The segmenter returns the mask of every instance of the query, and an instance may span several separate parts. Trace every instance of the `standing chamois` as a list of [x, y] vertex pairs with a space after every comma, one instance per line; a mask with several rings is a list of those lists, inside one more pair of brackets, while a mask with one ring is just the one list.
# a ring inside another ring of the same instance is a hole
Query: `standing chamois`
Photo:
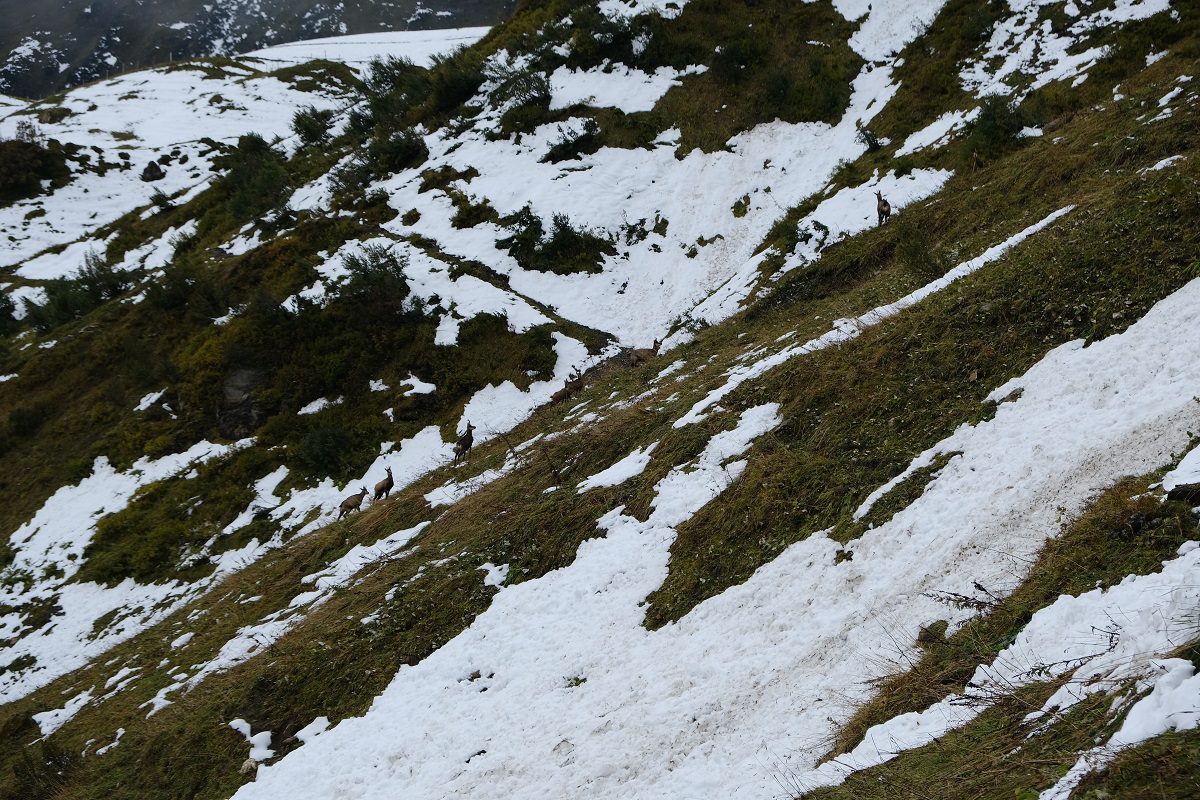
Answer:
[[560, 402], [568, 398], [576, 392], [583, 385], [583, 376], [577, 366], [569, 376], [563, 387], [554, 393], [551, 398], [552, 403]]
[[340, 512], [338, 518], [340, 520], [351, 512], [359, 510], [362, 502], [369, 491], [363, 486], [359, 493], [350, 496], [343, 500], [340, 506]]
[[461, 459], [465, 459], [468, 455], [473, 445], [473, 431], [475, 428], [468, 420], [466, 430], [458, 439], [454, 447], [454, 464], [457, 465]]
[[655, 339], [652, 348], [642, 348], [632, 349], [629, 353], [630, 366], [638, 366], [642, 364], [647, 363], [656, 356], [661, 345], [660, 339]]
[[882, 225], [891, 217], [892, 209], [890, 203], [882, 196], [881, 192], [876, 191], [877, 203], [878, 224]]
[[394, 481], [390, 467], [385, 467], [387, 477], [375, 484], [374, 491], [373, 502], [387, 497], [394, 486]]

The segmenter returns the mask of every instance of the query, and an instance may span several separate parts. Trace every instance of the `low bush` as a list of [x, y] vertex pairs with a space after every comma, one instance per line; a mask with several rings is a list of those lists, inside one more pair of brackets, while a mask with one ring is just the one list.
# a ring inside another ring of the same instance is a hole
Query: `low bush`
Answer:
[[132, 280], [129, 274], [115, 270], [92, 250], [85, 257], [85, 264], [70, 278], [51, 280], [44, 285], [46, 299], [39, 303], [26, 298], [24, 302], [27, 319], [35, 330], [45, 333], [64, 323], [80, 318], [106, 301], [117, 297], [130, 287]]
[[585, 122], [581, 130], [576, 133], [565, 129], [560, 136], [559, 141], [555, 143], [541, 160], [550, 163], [556, 163], [566, 160], [577, 160], [583, 155], [597, 152], [603, 144], [603, 134], [599, 125], [595, 120], [589, 118]]
[[283, 204], [288, 196], [289, 179], [284, 156], [257, 134], [249, 134], [239, 138], [237, 145], [213, 159], [214, 168], [226, 172], [214, 185], [217, 195], [222, 199], [204, 219], [200, 233], [205, 233], [220, 225], [239, 225]]
[[293, 116], [292, 123], [292, 129], [304, 146], [315, 146], [328, 141], [333, 117], [333, 111], [329, 109], [319, 110], [310, 105], [297, 111]]
[[581, 272], [601, 273], [604, 255], [616, 255], [616, 248], [611, 242], [585, 229], [574, 229], [565, 213], [554, 215], [550, 234], [546, 235], [542, 221], [527, 205], [505, 223], [517, 230], [510, 236], [497, 241], [497, 246], [508, 251], [522, 268], [565, 274]]
[[984, 158], [991, 158], [1015, 147], [1019, 140], [1019, 134], [1025, 126], [1021, 112], [1008, 97], [1001, 96], [987, 97], [981, 104], [979, 115], [967, 126], [964, 138], [966, 151], [975, 153]]
[[373, 175], [379, 177], [419, 166], [428, 158], [429, 152], [423, 137], [413, 129], [407, 128], [384, 135], [377, 134], [368, 147], [368, 165]]
[[65, 154], [61, 147], [18, 139], [0, 140], [0, 207], [41, 194], [43, 181], [62, 182], [69, 177]]

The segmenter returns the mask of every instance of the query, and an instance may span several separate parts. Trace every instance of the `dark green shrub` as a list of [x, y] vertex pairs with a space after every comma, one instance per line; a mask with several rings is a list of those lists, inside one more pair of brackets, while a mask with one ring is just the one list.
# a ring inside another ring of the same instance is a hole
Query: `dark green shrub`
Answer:
[[5, 335], [14, 331], [19, 327], [18, 321], [15, 316], [16, 307], [14, 302], [10, 296], [4, 291], [0, 291], [0, 335]]
[[42, 182], [48, 180], [55, 182], [65, 181], [70, 175], [63, 149], [55, 144], [48, 146], [37, 141], [13, 140], [0, 140], [0, 206], [39, 195], [42, 190]]
[[208, 267], [189, 257], [175, 259], [165, 267], [161, 275], [147, 284], [145, 291], [145, 301], [147, 308], [156, 310], [170, 316], [174, 320], [184, 311], [192, 321], [210, 320], [224, 315], [228, 309], [229, 293]]
[[585, 229], [575, 229], [565, 214], [554, 214], [550, 235], [546, 236], [541, 220], [527, 205], [506, 223], [516, 229], [512, 235], [496, 241], [497, 246], [508, 251], [522, 268], [565, 274], [581, 272], [601, 273], [604, 255], [616, 255], [616, 248], [611, 242]]
[[1009, 98], [1001, 96], [987, 97], [981, 104], [979, 114], [967, 127], [967, 132], [964, 138], [966, 152], [977, 152], [981, 157], [990, 158], [1014, 147], [1018, 141], [1018, 135], [1024, 126], [1022, 115]]
[[429, 111], [435, 115], [445, 114], [456, 109], [474, 97], [485, 79], [481, 58], [476, 52], [464, 48], [448, 55], [434, 56], [429, 72], [431, 77], [427, 103]]
[[361, 200], [365, 188], [372, 178], [372, 168], [365, 159], [356, 157], [351, 159], [340, 165], [330, 172], [329, 185], [336, 202], [340, 204], [353, 204], [356, 200]]
[[410, 293], [406, 275], [407, 259], [402, 255], [398, 256], [393, 250], [377, 246], [367, 246], [361, 254], [353, 253], [346, 255], [343, 262], [350, 275], [338, 292], [338, 302], [354, 305], [365, 321], [374, 318], [387, 319], [405, 312], [405, 302]]
[[493, 103], [499, 105], [510, 101], [517, 107], [531, 104], [548, 105], [551, 97], [550, 83], [545, 74], [528, 64], [496, 63], [486, 69], [487, 80], [497, 86], [489, 93]]
[[623, 17], [610, 18], [599, 11], [595, 4], [586, 4], [573, 11], [571, 20], [574, 31], [570, 40], [570, 51], [566, 63], [573, 68], [586, 68], [598, 65], [606, 61], [621, 63], [631, 63], [634, 59], [632, 44], [634, 33], [631, 21]]
[[50, 412], [46, 405], [36, 404], [16, 408], [9, 412], [7, 421], [10, 434], [19, 438], [34, 435], [48, 420]]
[[418, 166], [428, 158], [429, 152], [423, 137], [413, 129], [409, 128], [382, 135], [378, 134], [372, 140], [368, 149], [368, 164], [374, 176], [380, 177]]
[[249, 134], [239, 138], [237, 146], [215, 158], [213, 163], [216, 169], [225, 171], [225, 175], [217, 181], [216, 188], [226, 199], [222, 209], [225, 215], [236, 221], [248, 220], [282, 204], [287, 199], [288, 175], [284, 157], [257, 134]]
[[170, 197], [159, 188], [156, 187], [150, 197], [151, 202], [161, 211], [165, 211], [175, 207]]
[[297, 111], [293, 116], [291, 127], [304, 146], [315, 146], [328, 141], [334, 112], [329, 109], [319, 110], [310, 105]]
[[594, 119], [589, 118], [585, 121], [582, 130], [576, 133], [568, 131], [562, 133], [558, 142], [553, 145], [542, 159], [543, 162], [556, 163], [566, 160], [578, 159], [583, 155], [597, 152], [603, 144], [603, 135], [599, 125]]
[[128, 273], [115, 270], [92, 250], [85, 255], [85, 263], [72, 277], [48, 281], [43, 287], [47, 298], [40, 303], [25, 299], [26, 317], [34, 329], [44, 333], [62, 324], [80, 318], [106, 301], [116, 298], [130, 287], [132, 280]]
[[333, 424], [322, 424], [309, 431], [301, 440], [294, 453], [295, 459], [311, 475], [339, 475], [343, 473], [348, 462], [348, 454], [352, 451], [353, 442], [340, 425]]

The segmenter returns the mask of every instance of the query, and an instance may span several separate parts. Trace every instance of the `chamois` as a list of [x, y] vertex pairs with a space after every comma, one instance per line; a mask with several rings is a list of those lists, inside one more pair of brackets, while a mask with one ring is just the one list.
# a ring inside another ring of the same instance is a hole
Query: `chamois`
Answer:
[[655, 339], [652, 348], [642, 348], [632, 349], [629, 354], [630, 366], [636, 366], [647, 363], [656, 356], [661, 345], [660, 339]]
[[454, 464], [457, 465], [460, 459], [464, 459], [468, 456], [473, 444], [473, 433], [474, 427], [468, 420], [466, 430], [458, 439], [454, 447]]
[[882, 225], [888, 220], [891, 215], [892, 211], [890, 203], [882, 196], [881, 192], [876, 191], [877, 201], [878, 224]]
[[390, 467], [385, 467], [387, 477], [374, 485], [374, 492], [373, 501], [377, 501], [382, 498], [386, 498], [394, 486], [394, 481]]
[[568, 398], [576, 392], [582, 386], [583, 380], [582, 373], [576, 368], [568, 378], [563, 387], [554, 393], [551, 398], [551, 403], [556, 403]]
[[363, 500], [369, 491], [363, 486], [359, 493], [350, 496], [343, 500], [340, 506], [339, 520], [350, 513], [359, 509]]

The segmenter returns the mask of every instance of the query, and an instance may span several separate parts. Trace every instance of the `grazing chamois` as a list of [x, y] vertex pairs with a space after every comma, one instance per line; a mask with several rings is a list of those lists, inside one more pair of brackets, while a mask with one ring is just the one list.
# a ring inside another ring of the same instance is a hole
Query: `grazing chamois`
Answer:
[[551, 403], [556, 403], [568, 398], [576, 392], [582, 386], [583, 380], [582, 373], [576, 368], [568, 378], [563, 387], [554, 393], [551, 398]]
[[642, 348], [632, 349], [629, 354], [630, 366], [638, 366], [641, 364], [647, 363], [656, 356], [661, 345], [661, 340], [655, 339], [652, 348]]
[[461, 459], [465, 459], [468, 455], [473, 445], [473, 431], [475, 428], [468, 420], [466, 430], [458, 439], [454, 447], [454, 464], [457, 465]]
[[375, 484], [374, 489], [373, 502], [387, 497], [394, 486], [394, 481], [390, 467], [385, 467], [387, 477]]
[[881, 192], [876, 191], [877, 203], [878, 224], [882, 225], [891, 217], [892, 209], [890, 203], [882, 196]]
[[340, 512], [338, 518], [340, 520], [351, 512], [359, 510], [362, 502], [369, 491], [363, 486], [359, 493], [350, 496], [343, 500], [340, 506]]

